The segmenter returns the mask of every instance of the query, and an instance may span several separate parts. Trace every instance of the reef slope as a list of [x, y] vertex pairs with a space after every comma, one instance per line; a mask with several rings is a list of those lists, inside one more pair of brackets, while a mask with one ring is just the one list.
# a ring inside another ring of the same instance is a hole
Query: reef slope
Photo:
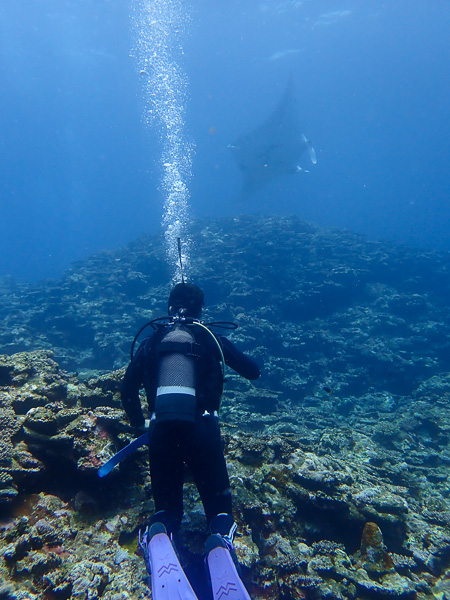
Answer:
[[[221, 410], [222, 430], [240, 534], [236, 542], [245, 580], [254, 599], [366, 599], [448, 597], [450, 550], [449, 469], [450, 461], [449, 256], [367, 241], [346, 232], [320, 230], [293, 218], [243, 217], [195, 223], [192, 273], [205, 290], [209, 319], [230, 319], [240, 324], [232, 339], [264, 365], [262, 378], [255, 386], [229, 373]], [[120, 406], [119, 390], [133, 333], [147, 320], [164, 314], [169, 280], [158, 238], [142, 238], [122, 250], [102, 253], [74, 266], [62, 279], [33, 285], [4, 281], [0, 301], [2, 354], [0, 364], [0, 599], [118, 599], [150, 597], [143, 561], [137, 549], [137, 532], [153, 511], [146, 450], [142, 448], [101, 481], [96, 474], [99, 466], [138, 434], [129, 425]], [[186, 515], [177, 547], [203, 598], [201, 582], [205, 521], [195, 487], [188, 480], [185, 491]]]

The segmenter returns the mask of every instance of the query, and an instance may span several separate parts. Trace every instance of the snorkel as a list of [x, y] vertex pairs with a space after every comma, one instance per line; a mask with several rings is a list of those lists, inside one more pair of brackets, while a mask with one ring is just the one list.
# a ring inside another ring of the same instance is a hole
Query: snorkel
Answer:
[[181, 283], [185, 285], [183, 270], [182, 258], [181, 247], [181, 239], [179, 236], [177, 239], [178, 253], [180, 266], [181, 278]]

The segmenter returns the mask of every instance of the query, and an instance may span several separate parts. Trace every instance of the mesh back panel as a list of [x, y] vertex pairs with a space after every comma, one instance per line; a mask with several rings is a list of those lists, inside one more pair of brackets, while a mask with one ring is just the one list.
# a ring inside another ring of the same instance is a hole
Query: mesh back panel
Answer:
[[[195, 388], [195, 366], [193, 357], [178, 353], [169, 353], [162, 356], [159, 363], [158, 386], [183, 386]], [[164, 341], [179, 342], [183, 342], [190, 343], [195, 341], [190, 332], [179, 328], [175, 328], [164, 337]]]

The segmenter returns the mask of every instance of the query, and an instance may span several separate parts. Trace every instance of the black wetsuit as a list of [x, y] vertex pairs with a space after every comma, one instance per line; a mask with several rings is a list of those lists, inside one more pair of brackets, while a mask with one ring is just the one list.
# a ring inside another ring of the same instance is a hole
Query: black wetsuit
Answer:
[[[211, 334], [200, 327], [192, 327], [199, 355], [196, 361], [196, 411], [194, 422], [179, 420], [151, 420], [149, 447], [151, 480], [156, 512], [169, 530], [174, 531], [180, 526], [183, 512], [183, 497], [184, 465], [188, 467], [194, 479], [204, 507], [208, 524], [215, 515], [223, 513], [232, 514], [231, 490], [221, 440], [217, 414], [223, 385], [219, 349]], [[150, 415], [154, 412], [157, 381], [158, 358], [157, 347], [165, 332], [162, 328], [141, 344], [133, 360], [127, 368], [122, 387], [122, 404], [133, 426], [140, 427], [144, 425], [144, 418], [139, 397], [139, 388], [145, 385]], [[216, 336], [220, 343], [226, 364], [239, 374], [250, 380], [258, 379], [261, 371], [255, 361], [241, 352], [224, 336]]]

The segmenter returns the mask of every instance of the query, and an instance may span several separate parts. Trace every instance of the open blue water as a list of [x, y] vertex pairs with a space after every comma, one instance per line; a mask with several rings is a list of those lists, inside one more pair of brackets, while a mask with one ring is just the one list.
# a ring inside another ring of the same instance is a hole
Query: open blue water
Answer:
[[[428, 248], [450, 249], [449, 223], [450, 53], [450, 2], [444, 0], [197, 0], [181, 4], [191, 23], [180, 35], [184, 53], [174, 55], [188, 82], [184, 134], [195, 147], [189, 186], [192, 217], [261, 212], [298, 215], [321, 226], [345, 228], [377, 238]], [[0, 109], [0, 274], [30, 280], [59, 276], [73, 261], [105, 248], [116, 248], [144, 232], [156, 232], [161, 226], [164, 202], [161, 131], [143, 123], [144, 106], [142, 80], [133, 50], [137, 43], [131, 17], [137, 2], [125, 0], [2, 0], [0, 7], [0, 60], [1, 80]], [[291, 76], [298, 93], [303, 130], [316, 149], [319, 162], [308, 173], [279, 177], [244, 202], [240, 201], [241, 174], [227, 145], [265, 120], [278, 102]]]

